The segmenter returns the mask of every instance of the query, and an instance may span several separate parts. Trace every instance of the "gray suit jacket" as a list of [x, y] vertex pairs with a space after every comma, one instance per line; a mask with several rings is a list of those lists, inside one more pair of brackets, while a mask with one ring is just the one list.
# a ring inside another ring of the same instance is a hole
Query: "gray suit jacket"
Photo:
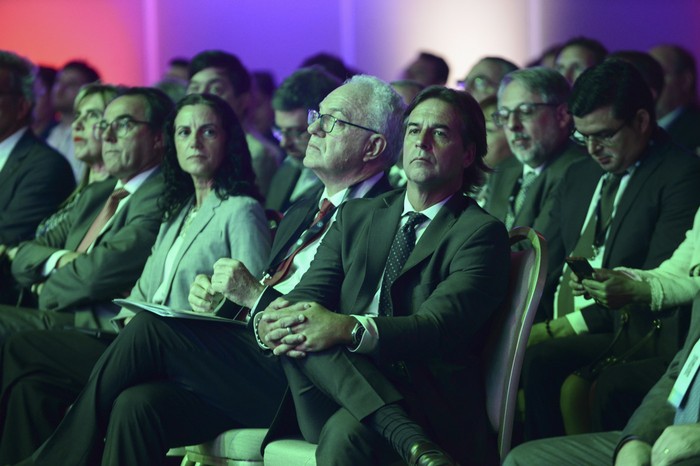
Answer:
[[[212, 191], [207, 197], [187, 230], [181, 247], [175, 257], [171, 273], [167, 278], [167, 293], [163, 304], [178, 309], [189, 309], [188, 296], [191, 284], [197, 274], [211, 275], [214, 263], [222, 257], [232, 257], [242, 261], [254, 276], [260, 276], [270, 249], [271, 239], [264, 212], [260, 204], [255, 200], [246, 196], [231, 196], [224, 200], [219, 199]], [[163, 281], [166, 258], [178, 236], [179, 232], [191, 205], [193, 201], [189, 201], [177, 216], [162, 225], [151, 254], [147, 261], [142, 273], [131, 294], [132, 299], [150, 302]]]
[[57, 210], [59, 204], [65, 200], [75, 187], [75, 180], [70, 166], [63, 156], [34, 136], [31, 130], [27, 130], [17, 143], [0, 173], [0, 244], [14, 245], [21, 241], [32, 238], [39, 222]]
[[[163, 178], [157, 170], [129, 198], [128, 202], [113, 218], [111, 223], [97, 239], [93, 248], [89, 253], [82, 255], [67, 265], [56, 270], [47, 278], [39, 298], [39, 308], [44, 310], [73, 312], [80, 310], [89, 313], [111, 305], [111, 300], [127, 294], [141, 273], [160, 226], [162, 215], [157, 203], [163, 187]], [[66, 220], [45, 236], [22, 244], [12, 264], [12, 273], [20, 284], [27, 287], [42, 280], [42, 269], [45, 262], [54, 252], [64, 249], [75, 250], [116, 185], [114, 179], [93, 184], [84, 192]]]
[[[541, 232], [542, 224], [553, 204], [552, 194], [560, 183], [567, 168], [573, 163], [586, 157], [585, 150], [570, 141], [546, 166], [529, 189], [523, 206], [515, 218], [513, 226], [530, 226]], [[489, 181], [489, 195], [485, 207], [488, 212], [503, 221], [506, 217], [510, 204], [510, 198], [517, 183], [523, 172], [523, 165], [514, 157], [500, 166], [499, 166]]]

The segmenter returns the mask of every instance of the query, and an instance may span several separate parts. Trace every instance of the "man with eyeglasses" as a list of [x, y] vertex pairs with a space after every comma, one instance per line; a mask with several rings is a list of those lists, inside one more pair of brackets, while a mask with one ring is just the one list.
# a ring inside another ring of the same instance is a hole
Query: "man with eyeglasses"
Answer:
[[338, 79], [321, 68], [316, 66], [297, 70], [284, 80], [274, 93], [271, 103], [275, 113], [275, 127], [272, 134], [280, 141], [280, 146], [286, 153], [285, 159], [271, 180], [265, 203], [266, 208], [282, 212], [286, 211], [292, 203], [319, 188], [321, 182], [311, 169], [304, 167], [303, 162], [310, 136], [307, 121], [309, 109], [317, 110], [322, 99], [341, 84]]
[[569, 139], [573, 120], [568, 112], [567, 100], [570, 93], [570, 87], [564, 78], [554, 70], [539, 67], [513, 71], [506, 75], [501, 82], [498, 94], [498, 109], [492, 116], [495, 124], [503, 128], [510, 148], [515, 157], [501, 164], [489, 180], [489, 194], [484, 208], [490, 213], [503, 221], [508, 229], [518, 226], [530, 226], [539, 231], [551, 205], [551, 197], [568, 166], [584, 157], [584, 151]]
[[499, 84], [505, 75], [518, 69], [518, 66], [504, 58], [488, 56], [481, 59], [471, 68], [464, 80], [458, 81], [458, 86], [468, 92], [480, 103], [487, 98], [492, 96], [496, 96]]
[[113, 178], [95, 184], [86, 190], [61, 228], [57, 228], [44, 237], [21, 244], [12, 265], [13, 275], [19, 283], [37, 294], [38, 309], [0, 308], [0, 339], [4, 340], [10, 334], [25, 330], [71, 327], [85, 328], [100, 332], [113, 330], [109, 320], [118, 310], [110, 301], [127, 292], [139, 276], [159, 228], [161, 216], [156, 202], [163, 186], [158, 168], [163, 152], [160, 127], [172, 105], [165, 95], [153, 89], [134, 88], [112, 101], [105, 110], [104, 119], [94, 129], [102, 136], [102, 149], [105, 169]]
[[[634, 66], [618, 59], [607, 59], [603, 63], [584, 72], [575, 83], [569, 103], [575, 126], [573, 139], [586, 147], [590, 157], [572, 164], [565, 173], [557, 191], [551, 197], [554, 203], [542, 232], [548, 240], [549, 272], [539, 316], [540, 320], [547, 320], [533, 326], [523, 368], [523, 386], [525, 394], [525, 436], [528, 440], [564, 434], [560, 406], [560, 390], [565, 377], [593, 361], [612, 341], [619, 313], [589, 300], [581, 293], [574, 293], [569, 280], [576, 280], [564, 262], [565, 256], [583, 256], [596, 268], [610, 269], [620, 266], [647, 269], [655, 267], [670, 256], [692, 224], [694, 214], [700, 204], [700, 161], [673, 143], [665, 132], [656, 125], [654, 103], [650, 89]], [[671, 358], [678, 348], [679, 338], [672, 337], [673, 347], [661, 347], [657, 356]], [[672, 319], [663, 319], [664, 331], [683, 333]], [[595, 276], [604, 286], [612, 285], [611, 278], [598, 270]], [[643, 393], [650, 387], [639, 381], [639, 391]]]

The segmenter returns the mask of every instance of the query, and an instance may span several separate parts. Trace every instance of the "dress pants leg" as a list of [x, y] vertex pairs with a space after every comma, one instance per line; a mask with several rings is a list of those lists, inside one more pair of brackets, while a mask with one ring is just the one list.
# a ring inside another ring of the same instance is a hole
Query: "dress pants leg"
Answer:
[[[201, 440], [198, 428], [199, 422], [190, 422], [189, 412], [201, 403], [209, 404], [213, 409], [206, 422], [213, 422], [212, 417], [218, 416], [224, 419], [218, 426], [224, 429], [236, 427], [265, 427], [269, 425], [285, 388], [284, 376], [276, 359], [263, 357], [249, 331], [229, 324], [179, 319], [162, 318], [143, 311], [132, 320], [98, 361], [85, 388], [54, 433], [33, 456], [34, 465], [70, 464], [76, 466], [100, 464], [106, 432], [120, 432], [129, 427], [121, 427], [114, 424], [129, 417], [120, 413], [113, 421], [111, 414], [116, 402], [127, 389], [156, 382], [167, 382], [197, 395], [195, 406], [178, 406], [183, 416], [163, 428], [169, 431], [162, 436], [167, 440], [177, 438], [178, 443], [190, 443], [189, 438], [178, 438], [175, 432], [179, 430], [192, 433], [192, 443]], [[166, 454], [163, 449], [178, 445], [149, 444], [144, 447], [154, 451], [148, 458]], [[168, 403], [150, 403], [149, 409], [173, 409]], [[107, 443], [112, 453], [114, 439], [107, 439]], [[153, 398], [152, 391], [144, 389], [143, 393]], [[131, 427], [140, 431], [140, 425]], [[168, 417], [161, 413], [161, 419]], [[128, 437], [120, 433], [122, 439]]]
[[606, 349], [613, 337], [609, 334], [593, 334], [546, 340], [531, 347], [526, 350], [523, 366], [521, 382], [525, 398], [525, 427], [524, 431], [525, 441], [564, 435], [564, 430], [560, 407], [560, 392], [562, 384], [568, 375], [590, 363]]
[[10, 337], [5, 344], [0, 360], [2, 371], [2, 393], [0, 397], [0, 464], [14, 463], [30, 455], [46, 440], [59, 424], [69, 406], [78, 395], [87, 381], [93, 366], [115, 336], [98, 338], [75, 331], [46, 331], [21, 332]]
[[65, 326], [73, 326], [74, 320], [73, 313], [45, 311], [40, 309], [16, 307], [0, 305], [0, 345], [3, 345], [6, 339], [17, 332], [50, 329], [61, 329]]
[[517, 447], [509, 453], [504, 462], [504, 466], [543, 466], [547, 465], [566, 466], [607, 466], [611, 464], [614, 450], [620, 438], [621, 432], [617, 431], [589, 434], [585, 434], [551, 438], [528, 442]]

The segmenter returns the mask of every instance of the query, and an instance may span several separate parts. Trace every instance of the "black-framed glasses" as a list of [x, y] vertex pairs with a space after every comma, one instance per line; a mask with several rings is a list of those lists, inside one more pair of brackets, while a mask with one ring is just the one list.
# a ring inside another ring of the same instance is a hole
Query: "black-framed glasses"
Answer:
[[555, 107], [560, 104], [552, 103], [529, 102], [527, 103], [522, 103], [513, 109], [512, 110], [505, 107], [500, 108], [492, 114], [492, 118], [495, 124], [500, 127], [506, 126], [511, 114], [512, 114], [521, 121], [524, 121], [533, 116], [537, 109], [545, 107]]
[[306, 127], [293, 127], [285, 128], [273, 127], [272, 132], [273, 137], [278, 141], [281, 142], [283, 138], [290, 140], [296, 140], [308, 133]]
[[307, 122], [309, 126], [318, 120], [320, 123], [321, 130], [326, 133], [331, 133], [333, 130], [337, 122], [365, 130], [374, 133], [379, 134], [379, 132], [373, 129], [340, 119], [328, 114], [321, 114], [314, 110], [309, 110], [308, 115]]
[[582, 146], [587, 147], [589, 143], [593, 142], [605, 147], [611, 147], [614, 143], [615, 136], [621, 131], [623, 127], [627, 125], [627, 122], [623, 122], [617, 129], [611, 130], [601, 130], [594, 134], [587, 135], [580, 132], [574, 128], [570, 137], [572, 141]]
[[136, 125], [141, 124], [150, 125], [150, 122], [137, 120], [129, 116], [122, 116], [109, 123], [105, 120], [102, 120], [94, 126], [94, 130], [97, 137], [103, 138], [109, 127], [118, 138], [124, 138]]

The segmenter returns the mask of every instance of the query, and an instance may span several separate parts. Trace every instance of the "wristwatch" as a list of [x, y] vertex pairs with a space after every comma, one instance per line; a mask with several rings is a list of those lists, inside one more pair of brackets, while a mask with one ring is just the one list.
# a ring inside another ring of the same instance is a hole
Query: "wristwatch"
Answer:
[[366, 330], [364, 326], [358, 321], [355, 325], [351, 333], [352, 345], [352, 349], [357, 349], [361, 342], [363, 336]]

